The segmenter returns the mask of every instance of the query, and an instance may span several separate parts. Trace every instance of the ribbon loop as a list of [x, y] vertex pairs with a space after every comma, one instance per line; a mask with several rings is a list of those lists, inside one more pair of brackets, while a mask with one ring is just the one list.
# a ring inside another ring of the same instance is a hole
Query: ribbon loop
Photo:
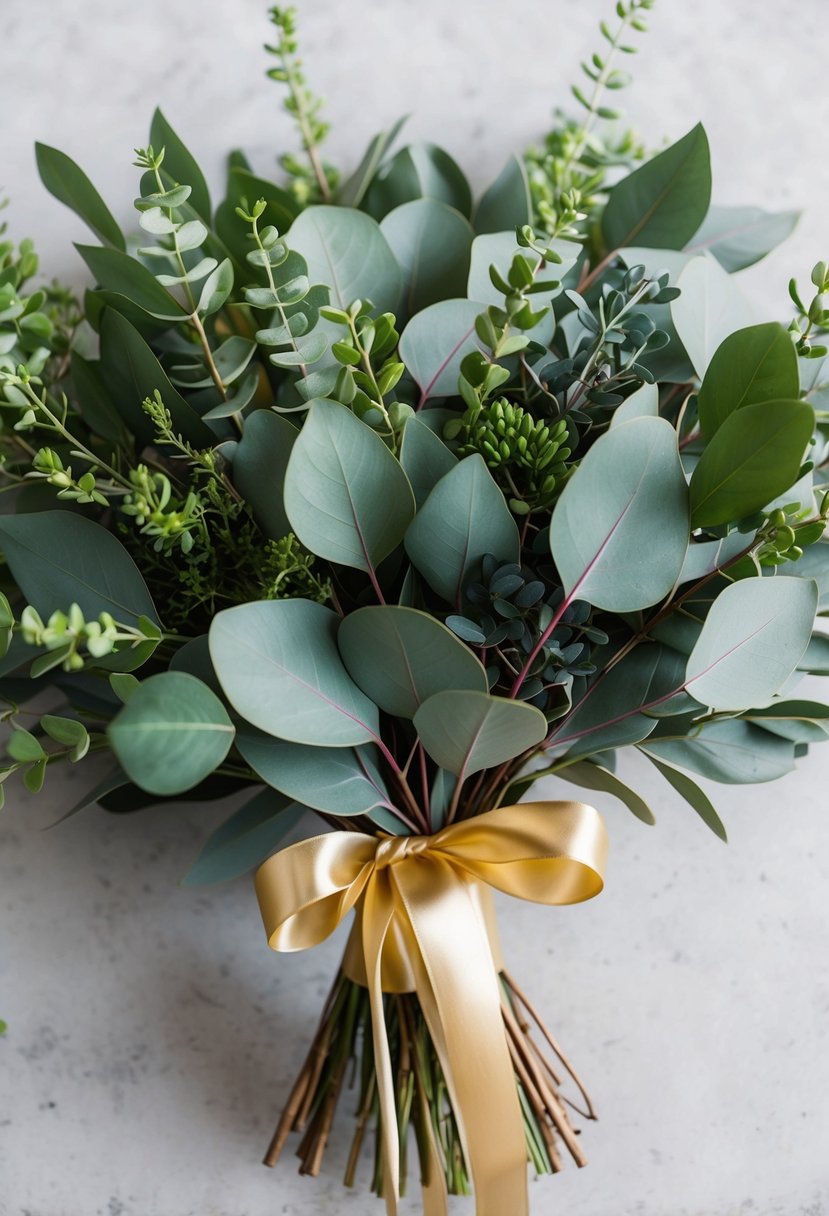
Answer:
[[[607, 843], [603, 822], [593, 807], [573, 802], [543, 802], [504, 807], [446, 827], [431, 836], [374, 837], [354, 832], [334, 832], [297, 843], [269, 858], [256, 873], [256, 889], [270, 946], [280, 952], [304, 949], [322, 942], [356, 906], [369, 996], [384, 1142], [387, 1212], [397, 1212], [400, 1152], [390, 1051], [383, 1017], [384, 955], [392, 956], [417, 993], [445, 1077], [475, 1191], [477, 1216], [528, 1216], [524, 1131], [512, 1064], [503, 1029], [498, 975], [476, 886], [480, 883], [531, 901], [557, 906], [590, 899], [601, 891]], [[446, 1212], [445, 1196], [432, 1210]]]

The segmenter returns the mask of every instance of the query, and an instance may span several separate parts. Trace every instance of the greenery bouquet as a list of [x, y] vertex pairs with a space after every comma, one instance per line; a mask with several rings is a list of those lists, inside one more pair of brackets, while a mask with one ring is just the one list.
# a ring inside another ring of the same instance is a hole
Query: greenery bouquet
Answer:
[[541, 1174], [585, 1159], [572, 1120], [593, 1110], [574, 1072], [500, 957], [488, 889], [551, 905], [587, 899], [601, 890], [605, 843], [601, 818], [584, 802], [525, 800], [538, 779], [554, 774], [581, 790], [614, 795], [647, 824], [652, 810], [614, 771], [617, 749], [635, 746], [720, 838], [724, 825], [694, 774], [729, 784], [777, 779], [828, 730], [829, 709], [796, 694], [801, 673], [829, 673], [829, 640], [814, 625], [829, 604], [827, 362], [826, 266], [815, 267], [811, 302], [792, 283], [793, 321], [758, 321], [731, 277], [785, 237], [797, 216], [711, 206], [710, 152], [701, 126], [649, 157], [604, 100], [628, 81], [612, 56], [627, 54], [653, 0], [624, 0], [574, 92], [582, 117], [560, 117], [542, 147], [512, 158], [476, 204], [459, 165], [431, 143], [395, 148], [402, 124], [374, 137], [358, 170], [344, 180], [320, 155], [326, 128], [297, 56], [294, 13], [274, 8], [273, 78], [284, 85], [304, 154], [284, 157], [281, 185], [256, 175], [241, 151], [230, 154], [226, 195], [215, 209], [196, 161], [159, 111], [136, 161], [139, 236], [125, 235], [83, 171], [57, 149], [37, 146], [44, 186], [85, 220], [98, 242], [77, 247], [95, 283], [79, 305], [65, 289], [28, 286], [38, 266], [30, 243], [0, 248], [1, 466], [11, 509], [0, 516], [6, 597], [0, 602], [8, 760], [1, 774], [37, 791], [55, 766], [109, 752], [112, 770], [67, 815], [96, 802], [111, 811], [243, 793], [243, 803], [209, 839], [184, 882], [195, 885], [257, 870], [257, 890], [270, 943], [278, 950], [312, 947], [352, 910], [357, 913], [345, 957], [266, 1159], [272, 1164], [295, 1128], [303, 1172], [318, 1173], [342, 1089], [355, 1085], [356, 1129], [345, 1182], [354, 1182], [364, 1142], [374, 1138], [371, 1184], [394, 1212], [413, 1137], [427, 1212], [474, 1185], [480, 1214], [527, 1213], [527, 1160]]

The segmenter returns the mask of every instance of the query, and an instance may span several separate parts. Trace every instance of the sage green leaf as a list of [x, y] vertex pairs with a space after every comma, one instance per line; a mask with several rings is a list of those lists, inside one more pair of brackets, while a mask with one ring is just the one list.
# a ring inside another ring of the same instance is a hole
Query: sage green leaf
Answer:
[[612, 188], [602, 216], [601, 229], [606, 248], [611, 251], [623, 246], [636, 244], [653, 248], [682, 249], [699, 228], [708, 210], [711, 190], [710, 154], [707, 137], [702, 126], [698, 125], [679, 141], [629, 174]]
[[612, 428], [639, 417], [658, 417], [659, 391], [656, 384], [644, 383], [628, 397], [613, 413], [610, 424]]
[[291, 529], [283, 499], [285, 476], [293, 446], [300, 432], [285, 417], [270, 410], [254, 410], [246, 420], [243, 434], [234, 452], [232, 467], [232, 477], [235, 485], [247, 503], [264, 534], [274, 540], [284, 537]]
[[218, 678], [231, 704], [244, 719], [269, 734], [295, 742], [337, 747], [355, 745], [377, 739], [379, 724], [377, 707], [355, 686], [342, 663], [336, 643], [338, 618], [334, 612], [318, 603], [296, 599], [247, 603], [220, 612], [212, 622], [209, 635], [211, 657]]
[[101, 371], [103, 379], [130, 431], [144, 444], [151, 442], [154, 436], [152, 424], [142, 408], [142, 402], [158, 390], [172, 417], [174, 430], [196, 446], [211, 447], [216, 436], [172, 385], [156, 357], [144, 339], [129, 321], [112, 308], [107, 308], [103, 315], [101, 327]]
[[454, 208], [466, 217], [470, 216], [472, 203], [471, 192], [466, 178], [452, 157], [442, 149], [431, 143], [417, 142], [402, 149], [376, 172], [364, 199], [363, 207], [379, 221], [393, 209], [407, 202], [420, 198], [436, 199]]
[[640, 747], [647, 755], [722, 783], [731, 784], [752, 784], [777, 779], [794, 769], [794, 745], [788, 741], [775, 737], [757, 726], [736, 719], [706, 723], [689, 736], [669, 737], [650, 739]]
[[45, 619], [59, 606], [65, 612], [73, 602], [78, 604], [87, 620], [95, 619], [103, 612], [108, 612], [120, 623], [136, 626], [140, 617], [145, 616], [158, 624], [159, 618], [143, 577], [128, 552], [111, 532], [80, 514], [59, 510], [31, 514], [0, 515], [0, 547], [17, 585], [25, 598]]
[[649, 825], [655, 824], [656, 820], [649, 806], [636, 792], [611, 771], [587, 760], [572, 764], [567, 764], [554, 774], [561, 779], [586, 789], [607, 793], [619, 799], [641, 821]]
[[670, 593], [682, 568], [689, 541], [687, 490], [673, 427], [663, 419], [642, 417], [613, 428], [595, 442], [567, 484], [553, 513], [550, 535], [551, 548], [567, 597], [580, 599], [612, 612], [628, 612], [654, 605]]
[[119, 767], [106, 776], [91, 789], [86, 792], [66, 811], [46, 826], [50, 829], [53, 828], [82, 811], [95, 804], [108, 795], [130, 783], [126, 775]]
[[326, 284], [331, 290], [331, 306], [347, 310], [356, 299], [369, 300], [379, 312], [397, 311], [403, 283], [402, 273], [393, 253], [375, 220], [362, 212], [343, 207], [325, 206], [310, 206], [300, 213], [292, 225], [287, 238], [290, 248], [306, 260], [310, 282]]
[[547, 722], [542, 713], [528, 703], [468, 690], [438, 692], [422, 704], [415, 715], [414, 722], [418, 735], [426, 750], [439, 766], [452, 772], [462, 780], [478, 771], [498, 765], [538, 746], [547, 734]]
[[[364, 815], [372, 817], [379, 811], [387, 812], [382, 818], [383, 826], [388, 826], [392, 805], [385, 784], [377, 766], [377, 751], [371, 745], [358, 748], [313, 746], [283, 741], [246, 727], [237, 734], [236, 744], [238, 751], [258, 776], [272, 787], [316, 810], [341, 817]], [[396, 818], [391, 821], [393, 831], [400, 832], [402, 825]]]
[[804, 551], [802, 557], [788, 567], [788, 572], [797, 577], [813, 578], [817, 582], [819, 591], [819, 603], [818, 610], [821, 614], [826, 612], [829, 608], [829, 542], [822, 540], [809, 546]]
[[433, 199], [415, 199], [392, 210], [381, 222], [380, 229], [395, 256], [403, 276], [402, 310], [407, 317], [431, 304], [464, 293], [468, 273], [473, 231], [467, 219], [448, 205]]
[[686, 774], [643, 749], [645, 755], [674, 789], [699, 815], [703, 821], [722, 841], [727, 843], [727, 833], [724, 825], [707, 794]]
[[86, 175], [72, 159], [62, 152], [37, 141], [35, 147], [38, 172], [45, 187], [54, 197], [67, 206], [80, 217], [102, 242], [122, 251], [127, 247], [122, 232], [100, 195]]
[[142, 789], [156, 795], [173, 795], [192, 789], [222, 764], [233, 742], [234, 728], [222, 703], [208, 687], [196, 678], [182, 672], [166, 672], [150, 677], [142, 683], [109, 725], [107, 733], [112, 748], [121, 766], [131, 780]]
[[817, 585], [811, 580], [780, 576], [769, 578], [750, 578], [731, 584], [714, 600], [688, 662], [686, 688], [699, 702], [718, 710], [742, 710], [765, 703], [782, 688], [805, 653], [812, 632], [817, 606]]
[[160, 108], [156, 108], [153, 115], [150, 131], [150, 144], [156, 152], [164, 149], [163, 174], [178, 183], [190, 186], [189, 204], [209, 227], [211, 220], [211, 205], [208, 187], [204, 175], [192, 155], [165, 118]]
[[691, 527], [709, 527], [740, 520], [759, 510], [795, 483], [814, 428], [814, 411], [807, 402], [793, 401], [767, 401], [745, 406], [725, 419], [708, 444], [695, 468], [690, 481]]
[[829, 675], [829, 637], [819, 633], [814, 633], [811, 638], [804, 654], [798, 665], [798, 670], [814, 675]]
[[690, 545], [686, 557], [679, 580], [679, 584], [698, 581], [726, 566], [737, 557], [745, 552], [752, 542], [753, 535], [733, 531], [720, 540], [696, 542]]
[[797, 355], [790, 335], [778, 322], [746, 327], [728, 336], [716, 350], [705, 373], [698, 397], [698, 412], [703, 435], [708, 441], [729, 415], [744, 406], [764, 402], [798, 398], [800, 387]]
[[306, 812], [306, 808], [281, 796], [271, 788], [261, 790], [239, 810], [223, 823], [210, 835], [193, 865], [181, 881], [182, 886], [193, 887], [222, 882], [247, 873], [262, 863], [300, 822]]
[[677, 333], [698, 377], [704, 377], [715, 351], [729, 335], [750, 325], [754, 320], [754, 309], [737, 284], [713, 258], [699, 257], [691, 260], [679, 276], [676, 285], [681, 294], [670, 303], [670, 313]]
[[117, 249], [76, 244], [75, 247], [89, 268], [101, 288], [125, 297], [132, 303], [157, 320], [182, 321], [186, 316], [185, 310], [144, 265], [128, 254]]
[[337, 200], [338, 206], [359, 207], [383, 159], [394, 143], [408, 116], [404, 116], [395, 122], [389, 130], [378, 133], [371, 141], [357, 169], [351, 177], [345, 181], [338, 191]]
[[435, 432], [426, 423], [421, 416], [412, 416], [405, 425], [400, 452], [400, 462], [409, 479], [415, 498], [417, 509], [421, 508], [437, 482], [457, 464], [457, 458]]
[[775, 700], [769, 706], [762, 708], [753, 708], [741, 716], [743, 720], [751, 721], [772, 733], [796, 743], [823, 742], [829, 737], [829, 706], [822, 703], [802, 700]]
[[516, 228], [530, 223], [532, 218], [532, 204], [525, 165], [520, 157], [512, 155], [495, 180], [483, 194], [476, 207], [473, 220], [476, 233], [494, 233]]
[[305, 422], [290, 454], [284, 485], [284, 505], [293, 531], [310, 552], [337, 563], [370, 572], [399, 545], [415, 511], [414, 497], [405, 472], [378, 434], [341, 404], [321, 398], [311, 403]]
[[488, 692], [486, 671], [473, 653], [443, 624], [427, 613], [406, 607], [384, 605], [360, 608], [344, 617], [339, 627], [338, 644], [346, 669], [361, 689], [385, 712], [402, 718], [413, 718], [422, 703], [436, 693], [450, 689], [469, 689]]
[[409, 321], [402, 334], [399, 346], [400, 357], [421, 391], [418, 409], [422, 408], [431, 397], [456, 396], [461, 362], [467, 354], [480, 348], [475, 331], [475, 320], [481, 309], [481, 305], [469, 300], [456, 299], [440, 301], [419, 312]]
[[519, 562], [520, 546], [517, 526], [503, 496], [480, 455], [476, 454], [461, 461], [438, 482], [415, 517], [406, 534], [405, 546], [410, 559], [432, 588], [448, 603], [459, 607], [464, 583], [475, 573], [484, 554], [493, 554], [502, 564]]
[[785, 240], [794, 230], [801, 213], [796, 211], [769, 212], [757, 207], [728, 207], [712, 205], [701, 226], [687, 247], [689, 252], [710, 252], [730, 274], [757, 263]]
[[223, 307], [232, 292], [234, 281], [234, 274], [232, 261], [225, 257], [206, 279], [201, 289], [197, 309], [200, 316], [205, 317], [212, 315]]
[[194, 676], [204, 683], [219, 696], [222, 697], [222, 689], [215, 672], [210, 655], [208, 634], [202, 634], [187, 641], [176, 650], [170, 661], [170, 670], [182, 671]]

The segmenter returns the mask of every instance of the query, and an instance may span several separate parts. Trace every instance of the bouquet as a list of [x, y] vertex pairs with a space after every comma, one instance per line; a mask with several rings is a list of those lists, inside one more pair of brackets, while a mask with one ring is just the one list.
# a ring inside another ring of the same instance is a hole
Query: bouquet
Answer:
[[0, 598], [1, 681], [8, 759], [1, 774], [37, 791], [55, 768], [106, 751], [112, 771], [65, 815], [95, 803], [117, 812], [165, 802], [242, 795], [242, 805], [209, 838], [184, 883], [216, 882], [253, 870], [269, 943], [278, 951], [312, 948], [355, 911], [346, 954], [265, 1159], [272, 1165], [295, 1129], [302, 1173], [318, 1173], [342, 1091], [354, 1083], [356, 1122], [345, 1182], [354, 1183], [365, 1143], [373, 1142], [369, 1181], [393, 1213], [415, 1148], [425, 1211], [445, 1213], [448, 1194], [475, 1192], [482, 1216], [527, 1212], [527, 1162], [540, 1174], [586, 1160], [573, 1122], [594, 1112], [577, 1074], [501, 956], [489, 889], [550, 905], [588, 900], [602, 889], [606, 843], [601, 817], [583, 801], [526, 800], [541, 777], [615, 797], [646, 824], [653, 812], [615, 770], [616, 751], [635, 746], [719, 838], [726, 828], [695, 774], [728, 784], [781, 778], [829, 728], [829, 707], [797, 696], [801, 673], [829, 673], [829, 639], [814, 626], [829, 604], [827, 364], [827, 265], [815, 266], [811, 301], [792, 283], [793, 320], [758, 320], [730, 276], [759, 259], [792, 229], [796, 215], [712, 206], [708, 142], [702, 127], [648, 155], [603, 95], [628, 83], [614, 56], [630, 53], [653, 0], [624, 0], [574, 94], [581, 117], [559, 115], [543, 146], [513, 157], [476, 203], [460, 166], [434, 144], [398, 146], [402, 123], [374, 137], [355, 173], [345, 178], [321, 156], [327, 128], [298, 56], [295, 13], [273, 8], [272, 78], [284, 87], [303, 153], [283, 156], [281, 183], [258, 176], [241, 151], [230, 154], [225, 198], [215, 207], [195, 159], [159, 110], [136, 157], [138, 236], [124, 234], [84, 171], [56, 148], [37, 146], [43, 184], [86, 222], [97, 242], [77, 247], [95, 283], [79, 303], [61, 286], [31, 287], [38, 263], [30, 242], [0, 245], [1, 470], [12, 508], [0, 516], [6, 594]]

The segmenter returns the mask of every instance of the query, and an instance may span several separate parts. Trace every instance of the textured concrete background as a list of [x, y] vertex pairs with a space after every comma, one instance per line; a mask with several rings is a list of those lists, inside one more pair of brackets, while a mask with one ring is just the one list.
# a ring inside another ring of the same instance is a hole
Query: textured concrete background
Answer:
[[[346, 1135], [336, 1135], [323, 1179], [296, 1178], [290, 1157], [274, 1175], [257, 1164], [335, 964], [338, 942], [301, 957], [274, 958], [265, 947], [249, 881], [194, 894], [175, 885], [220, 812], [215, 808], [167, 809], [119, 819], [94, 810], [52, 833], [39, 831], [95, 779], [89, 770], [53, 780], [37, 802], [15, 793], [0, 820], [0, 1012], [10, 1027], [0, 1046], [0, 1212], [5, 1216], [340, 1216], [383, 1211], [372, 1198], [340, 1189]], [[590, 906], [556, 911], [502, 904], [507, 954], [590, 1084], [603, 1119], [584, 1134], [591, 1165], [533, 1185], [533, 1212], [582, 1216], [825, 1216], [829, 1211], [829, 1023], [827, 751], [817, 751], [784, 783], [752, 789], [712, 788], [732, 838], [724, 849], [643, 763], [625, 766], [659, 810], [659, 825], [650, 831], [604, 798], [613, 846], [608, 890]], [[7, 215], [16, 234], [36, 237], [48, 271], [83, 281], [69, 242], [88, 233], [36, 183], [31, 145], [39, 137], [79, 158], [120, 219], [128, 221], [138, 174], [129, 164], [158, 102], [218, 184], [224, 148], [242, 144], [265, 173], [291, 136], [275, 88], [262, 79], [265, 26], [260, 0], [125, 4], [122, 0], [5, 0], [1, 13], [4, 91], [0, 183], [14, 198]], [[552, 104], [564, 102], [576, 63], [596, 47], [595, 25], [609, 3], [525, 0], [520, 9], [483, 0], [374, 0], [348, 6], [329, 0], [305, 0], [302, 17], [307, 65], [337, 120], [329, 155], [351, 167], [371, 134], [401, 112], [413, 111], [410, 133], [443, 142], [481, 187], [498, 171], [507, 154], [541, 133]], [[786, 317], [785, 280], [827, 254], [825, 133], [829, 126], [821, 0], [786, 5], [763, 0], [660, 0], [625, 102], [650, 144], [678, 137], [701, 117], [712, 139], [717, 201], [806, 209], [801, 227], [786, 247], [742, 279], [766, 316]], [[566, 796], [570, 787], [550, 785], [549, 796]]]

